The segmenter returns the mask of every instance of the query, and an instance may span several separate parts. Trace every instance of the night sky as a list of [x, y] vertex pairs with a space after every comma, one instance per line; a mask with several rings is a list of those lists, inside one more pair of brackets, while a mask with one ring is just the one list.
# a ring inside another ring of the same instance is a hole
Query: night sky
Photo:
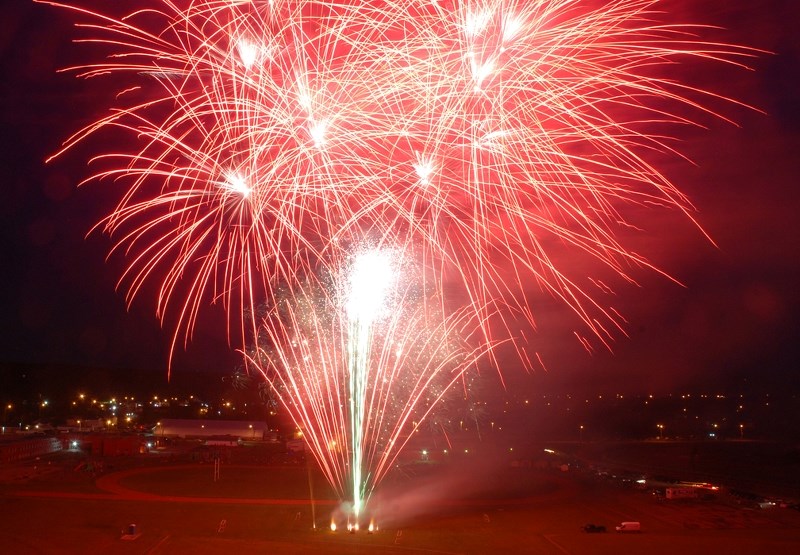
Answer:
[[[676, 20], [718, 24], [727, 30], [709, 30], [709, 38], [772, 51], [752, 60], [753, 71], [709, 65], [675, 69], [676, 76], [758, 107], [763, 113], [721, 103], [721, 110], [738, 125], [711, 119], [701, 122], [709, 128], [682, 131], [677, 148], [693, 162], [666, 156], [657, 159], [658, 166], [695, 203], [698, 221], [717, 244], [713, 246], [683, 215], [660, 210], [648, 211], [648, 231], [624, 239], [628, 247], [643, 253], [683, 285], [643, 270], [635, 273], [639, 286], [616, 284], [612, 305], [626, 317], [628, 338], [620, 335], [610, 352], [587, 353], [571, 334], [575, 326], [565, 308], [545, 298], [534, 308], [540, 328], [530, 343], [547, 365], [526, 376], [509, 358], [502, 375], [535, 388], [587, 388], [612, 391], [647, 392], [699, 387], [743, 388], [756, 384], [797, 389], [800, 354], [800, 186], [800, 33], [800, 3], [793, 0], [690, 0], [665, 2]], [[46, 165], [44, 161], [70, 133], [100, 113], [108, 103], [106, 90], [57, 71], [73, 62], [78, 50], [70, 41], [75, 35], [66, 12], [22, 0], [5, 1], [0, 26], [0, 118], [3, 128], [0, 156], [2, 248], [0, 294], [0, 366], [15, 376], [14, 365], [46, 365], [68, 368], [100, 368], [98, 381], [129, 383], [144, 378], [166, 381], [170, 330], [161, 328], [155, 316], [153, 297], [144, 295], [126, 309], [123, 291], [114, 291], [123, 261], [118, 257], [105, 261], [111, 243], [106, 236], [86, 233], [109, 210], [113, 197], [105, 198], [102, 186], [74, 187], [88, 172], [84, 163], [93, 152], [80, 148]], [[226, 342], [222, 318], [212, 309], [187, 350], [176, 353], [172, 370], [177, 380], [195, 379], [213, 383], [236, 366], [238, 359]]]

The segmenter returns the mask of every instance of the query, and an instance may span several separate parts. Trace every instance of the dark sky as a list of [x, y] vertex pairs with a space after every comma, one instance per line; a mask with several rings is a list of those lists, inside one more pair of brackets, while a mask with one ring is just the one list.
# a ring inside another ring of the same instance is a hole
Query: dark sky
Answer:
[[[718, 245], [714, 246], [678, 214], [651, 211], [648, 232], [629, 238], [628, 245], [644, 253], [684, 285], [647, 272], [636, 273], [640, 287], [619, 285], [613, 305], [626, 317], [628, 338], [619, 337], [612, 351], [587, 354], [575, 340], [563, 307], [544, 301], [537, 311], [541, 331], [532, 342], [548, 368], [526, 377], [515, 368], [503, 368], [503, 374], [536, 388], [562, 386], [645, 392], [696, 386], [740, 387], [749, 382], [796, 388], [800, 337], [800, 187], [800, 32], [800, 2], [789, 0], [689, 0], [664, 3], [676, 19], [721, 24], [727, 31], [708, 31], [711, 38], [773, 51], [752, 61], [753, 72], [700, 65], [681, 76], [762, 109], [765, 114], [729, 106], [723, 109], [739, 126], [709, 119], [707, 129], [686, 131], [678, 148], [695, 163], [664, 157], [659, 166], [696, 205], [698, 220]], [[121, 261], [104, 261], [110, 242], [99, 234], [84, 237], [92, 225], [108, 211], [108, 200], [93, 186], [75, 190], [75, 184], [88, 174], [83, 163], [91, 153], [80, 149], [48, 165], [43, 162], [70, 133], [106, 106], [103, 90], [55, 71], [69, 64], [76, 51], [69, 39], [74, 35], [66, 13], [23, 0], [5, 1], [0, 26], [0, 120], [3, 128], [0, 160], [2, 241], [0, 291], [0, 363], [44, 363], [106, 368], [121, 379], [166, 375], [170, 330], [162, 330], [154, 315], [153, 298], [141, 298], [126, 310], [123, 293], [114, 291]], [[221, 327], [201, 326], [189, 349], [175, 355], [173, 373], [214, 382], [236, 364]]]

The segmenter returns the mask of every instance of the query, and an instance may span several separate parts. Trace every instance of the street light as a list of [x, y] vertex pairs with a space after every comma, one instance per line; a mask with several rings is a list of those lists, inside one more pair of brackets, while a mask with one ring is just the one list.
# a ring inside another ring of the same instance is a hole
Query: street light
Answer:
[[740, 439], [743, 439], [743, 434], [744, 424], [739, 423], [740, 435]]
[[663, 439], [663, 428], [664, 428], [663, 424], [657, 424], [657, 427], [659, 431], [659, 439]]

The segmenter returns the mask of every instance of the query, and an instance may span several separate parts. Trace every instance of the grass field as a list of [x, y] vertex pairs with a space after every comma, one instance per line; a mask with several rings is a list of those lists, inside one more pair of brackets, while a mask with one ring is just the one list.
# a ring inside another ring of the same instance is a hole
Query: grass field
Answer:
[[[591, 473], [517, 467], [481, 461], [420, 465], [392, 477], [373, 498], [372, 510], [380, 528], [375, 534], [330, 532], [329, 525], [338, 505], [319, 475], [312, 474], [313, 504], [306, 466], [269, 466], [251, 452], [237, 451], [221, 468], [216, 481], [212, 464], [162, 458], [108, 459], [102, 476], [75, 470], [74, 455], [65, 454], [28, 465], [27, 474], [4, 473], [6, 479], [0, 486], [0, 544], [4, 553], [25, 554], [79, 553], [152, 554], [276, 553], [364, 554], [427, 553], [478, 555], [506, 553], [577, 554], [714, 554], [795, 553], [800, 547], [800, 512], [784, 509], [758, 511], [738, 507], [724, 499], [670, 504], [654, 500], [652, 496], [596, 479]], [[642, 534], [584, 534], [580, 528], [590, 521], [610, 528], [624, 519], [642, 522]], [[127, 534], [134, 523], [136, 534]]]

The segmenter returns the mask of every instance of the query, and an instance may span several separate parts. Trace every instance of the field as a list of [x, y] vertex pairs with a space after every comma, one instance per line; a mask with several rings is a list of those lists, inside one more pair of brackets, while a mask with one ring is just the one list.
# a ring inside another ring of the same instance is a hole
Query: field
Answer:
[[[538, 468], [464, 459], [447, 463], [407, 465], [375, 495], [371, 505], [378, 531], [349, 534], [342, 530], [338, 503], [318, 475], [303, 464], [275, 464], [242, 454], [241, 447], [216, 467], [213, 463], [149, 455], [104, 460], [103, 473], [78, 470], [79, 455], [68, 453], [3, 470], [0, 535], [3, 552], [20, 554], [83, 553], [152, 554], [273, 553], [277, 554], [424, 553], [456, 554], [529, 553], [622, 554], [795, 553], [800, 546], [800, 512], [786, 508], [758, 510], [739, 505], [726, 494], [711, 500], [668, 503], [636, 489], [624, 488], [585, 469], [564, 472], [554, 468]], [[629, 519], [642, 522], [641, 534], [616, 534], [614, 525]], [[586, 523], [603, 524], [609, 533], [587, 534], [581, 530]], [[330, 531], [331, 518], [340, 518], [340, 531]]]

